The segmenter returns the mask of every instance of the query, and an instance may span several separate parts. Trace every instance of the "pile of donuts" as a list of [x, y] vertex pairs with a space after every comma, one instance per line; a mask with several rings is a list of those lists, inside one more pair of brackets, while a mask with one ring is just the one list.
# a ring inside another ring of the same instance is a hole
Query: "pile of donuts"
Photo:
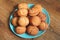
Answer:
[[26, 33], [30, 35], [34, 35], [32, 36], [39, 34], [37, 33], [41, 30], [47, 30], [48, 28], [48, 24], [44, 21], [46, 21], [46, 16], [42, 11], [42, 6], [39, 4], [34, 5], [32, 8], [29, 8], [27, 3], [21, 3], [19, 4], [18, 5], [18, 10], [13, 14], [12, 23], [15, 28], [15, 32], [18, 34], [21, 34]]

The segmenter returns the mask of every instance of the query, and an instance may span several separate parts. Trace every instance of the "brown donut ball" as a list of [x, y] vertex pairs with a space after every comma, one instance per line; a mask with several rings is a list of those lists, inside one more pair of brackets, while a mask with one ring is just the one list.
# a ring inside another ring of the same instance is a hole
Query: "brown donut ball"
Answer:
[[48, 28], [48, 24], [44, 22], [40, 22], [42, 23], [37, 27], [41, 30], [46, 30]]
[[29, 15], [31, 16], [35, 16], [39, 14], [39, 12], [43, 11], [42, 10], [42, 6], [38, 4], [36, 5], [31, 9], [29, 11]]
[[38, 26], [41, 22], [41, 20], [38, 16], [34, 16], [30, 18], [30, 24], [35, 25], [33, 26]]
[[26, 27], [17, 26], [15, 30], [16, 30], [16, 33], [21, 34], [25, 33], [26, 31]]
[[15, 16], [12, 20], [12, 24], [15, 26], [17, 26], [17, 22], [18, 18], [16, 17]]
[[45, 21], [46, 19], [46, 15], [44, 13], [40, 12], [38, 16], [40, 17], [42, 21]]
[[42, 10], [42, 6], [39, 4], [37, 4], [33, 7], [35, 8], [39, 11], [41, 12]]
[[28, 10], [26, 9], [21, 9], [17, 11], [18, 16], [27, 16], [28, 12]]
[[35, 16], [39, 14], [38, 10], [35, 8], [31, 9], [29, 9], [29, 15], [31, 16]]
[[29, 19], [26, 17], [23, 16], [19, 18], [18, 23], [20, 26], [27, 26], [29, 23]]
[[31, 35], [37, 35], [39, 30], [36, 26], [28, 26], [27, 29], [27, 33]]
[[25, 9], [29, 8], [28, 7], [28, 4], [26, 3], [21, 3], [19, 4], [18, 5], [18, 9], [24, 8]]

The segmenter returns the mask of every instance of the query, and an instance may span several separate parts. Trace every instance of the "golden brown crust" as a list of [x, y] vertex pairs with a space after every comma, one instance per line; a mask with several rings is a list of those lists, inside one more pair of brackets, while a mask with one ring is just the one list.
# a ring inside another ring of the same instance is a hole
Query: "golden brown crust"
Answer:
[[41, 19], [42, 21], [46, 21], [46, 15], [44, 13], [40, 12], [38, 15]]
[[12, 24], [15, 26], [17, 26], [17, 23], [18, 17], [14, 17], [12, 20]]
[[42, 10], [42, 6], [39, 4], [37, 4], [33, 7], [36, 8], [37, 8], [37, 10], [41, 12]]
[[29, 11], [29, 15], [31, 16], [35, 16], [39, 14], [39, 12], [43, 11], [42, 10], [42, 6], [38, 4], [36, 5], [31, 9]]
[[27, 16], [28, 12], [28, 10], [26, 9], [21, 9], [17, 11], [18, 16]]
[[18, 26], [17, 26], [15, 30], [16, 30], [16, 33], [21, 34], [25, 33], [26, 31], [26, 27]]
[[18, 9], [25, 8], [23, 9], [28, 9], [28, 4], [26, 3], [22, 3], [18, 4]]
[[30, 24], [35, 25], [33, 26], [38, 26], [41, 22], [41, 20], [38, 16], [34, 16], [30, 18]]
[[29, 19], [26, 17], [23, 16], [19, 18], [18, 23], [20, 26], [27, 26], [29, 23]]
[[29, 16], [35, 16], [39, 14], [39, 10], [38, 12], [37, 8], [32, 8], [34, 9], [29, 9]]
[[46, 30], [48, 28], [48, 24], [44, 22], [40, 22], [42, 23], [38, 26], [39, 30]]
[[37, 35], [37, 34], [39, 30], [36, 26], [28, 26], [27, 28], [27, 32], [31, 35]]

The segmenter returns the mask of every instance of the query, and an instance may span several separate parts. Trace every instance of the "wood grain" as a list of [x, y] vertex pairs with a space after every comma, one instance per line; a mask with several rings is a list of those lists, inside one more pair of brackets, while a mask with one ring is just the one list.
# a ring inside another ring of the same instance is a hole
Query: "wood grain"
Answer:
[[[58, 0], [37, 0], [39, 1], [35, 0], [0, 0], [0, 40], [60, 40], [60, 1]], [[14, 7], [15, 6], [19, 3], [22, 3], [20, 2], [32, 3], [37, 4], [41, 4], [46, 10], [47, 8], [48, 13], [49, 12], [50, 17], [51, 21], [50, 19], [51, 22], [49, 28], [45, 34], [44, 34], [40, 37], [32, 39], [26, 39], [20, 38], [13, 34], [9, 28], [8, 21], [9, 17], [11, 12], [13, 11]]]

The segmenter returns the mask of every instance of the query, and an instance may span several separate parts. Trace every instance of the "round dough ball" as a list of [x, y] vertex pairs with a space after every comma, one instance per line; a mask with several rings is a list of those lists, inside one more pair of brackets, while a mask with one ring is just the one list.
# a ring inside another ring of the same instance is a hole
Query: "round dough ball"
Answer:
[[37, 35], [39, 30], [36, 26], [28, 26], [27, 29], [27, 33], [31, 35]]
[[22, 34], [26, 32], [26, 27], [17, 26], [15, 30], [17, 32], [15, 33]]
[[28, 4], [26, 3], [22, 3], [18, 4], [18, 9], [25, 8], [23, 9], [28, 9]]
[[27, 26], [29, 23], [29, 19], [26, 17], [23, 16], [19, 18], [18, 23], [20, 26]]
[[40, 22], [42, 23], [38, 26], [39, 30], [46, 30], [48, 28], [48, 24], [44, 22]]
[[38, 26], [41, 22], [41, 20], [38, 16], [34, 16], [30, 18], [30, 24], [35, 25], [33, 26]]
[[31, 16], [35, 16], [39, 14], [39, 12], [37, 8], [32, 8], [34, 9], [29, 9], [29, 15]]
[[28, 12], [28, 10], [26, 9], [21, 9], [17, 11], [18, 16], [27, 16]]
[[31, 9], [29, 11], [29, 15], [31, 16], [35, 16], [39, 14], [39, 12], [43, 11], [42, 10], [42, 6], [38, 4], [36, 5]]
[[17, 22], [18, 18], [16, 17], [15, 16], [12, 20], [12, 24], [15, 26], [17, 26]]
[[42, 6], [40, 4], [36, 4], [33, 8], [35, 8], [39, 11], [41, 12], [42, 10]]
[[46, 15], [44, 13], [40, 12], [38, 16], [40, 17], [42, 21], [45, 21], [46, 19]]

